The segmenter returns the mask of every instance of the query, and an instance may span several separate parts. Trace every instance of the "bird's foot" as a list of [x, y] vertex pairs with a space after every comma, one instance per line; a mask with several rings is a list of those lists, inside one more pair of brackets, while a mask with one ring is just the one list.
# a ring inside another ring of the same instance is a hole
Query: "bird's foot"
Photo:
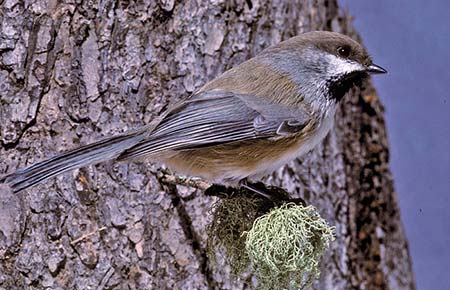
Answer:
[[213, 184], [205, 190], [204, 193], [207, 196], [213, 196], [221, 198], [230, 198], [236, 195], [237, 192], [236, 189], [219, 184]]

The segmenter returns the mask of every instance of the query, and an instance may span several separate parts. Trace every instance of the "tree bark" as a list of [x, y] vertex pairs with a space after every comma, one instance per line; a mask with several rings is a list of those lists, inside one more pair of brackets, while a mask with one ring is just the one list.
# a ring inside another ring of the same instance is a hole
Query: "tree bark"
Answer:
[[[118, 1], [46, 0], [38, 1], [0, 0], [0, 174], [83, 144], [148, 123], [170, 104], [187, 96], [215, 76], [251, 57], [269, 45], [309, 30], [332, 30], [359, 38], [351, 25], [351, 18], [338, 11], [336, 0], [238, 0], [182, 1], [166, 0]], [[205, 256], [205, 227], [210, 219], [208, 210], [214, 199], [188, 187], [168, 187], [157, 180], [159, 165], [148, 162], [141, 164], [105, 163], [64, 174], [32, 189], [14, 195], [5, 190], [0, 195], [0, 289], [243, 289], [251, 286], [251, 275], [246, 275], [236, 282], [230, 278], [228, 265], [214, 267]], [[337, 238], [322, 262], [322, 274], [313, 289], [415, 289], [410, 258], [388, 163], [389, 154], [382, 107], [371, 84], [367, 82], [362, 90], [355, 89], [344, 99], [336, 118], [336, 125], [323, 144], [301, 159], [292, 162], [267, 178], [266, 182], [280, 186], [318, 208], [323, 217], [337, 228]]]

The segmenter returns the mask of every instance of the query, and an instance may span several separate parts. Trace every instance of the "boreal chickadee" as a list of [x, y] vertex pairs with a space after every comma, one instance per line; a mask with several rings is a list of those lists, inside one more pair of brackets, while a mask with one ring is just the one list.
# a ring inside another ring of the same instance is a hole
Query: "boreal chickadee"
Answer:
[[150, 125], [84, 146], [18, 170], [0, 178], [16, 192], [63, 172], [91, 164], [113, 159], [120, 161], [137, 160], [161, 161], [177, 172], [189, 175], [202, 177], [213, 182], [232, 184], [247, 178], [258, 178], [275, 170], [289, 161], [309, 151], [324, 138], [332, 127], [337, 103], [355, 83], [372, 73], [387, 73], [384, 69], [374, 64], [362, 46], [348, 37], [337, 33], [320, 31], [301, 34], [268, 48], [253, 58], [229, 70], [206, 84], [187, 99], [175, 105], [157, 120]]

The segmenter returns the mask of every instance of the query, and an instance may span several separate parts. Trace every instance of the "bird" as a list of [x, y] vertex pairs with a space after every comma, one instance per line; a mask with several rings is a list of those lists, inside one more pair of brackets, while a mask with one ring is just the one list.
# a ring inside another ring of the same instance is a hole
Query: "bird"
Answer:
[[188, 176], [194, 176], [219, 184], [236, 185], [247, 180], [256, 180], [276, 170], [290, 161], [310, 151], [324, 139], [333, 126], [337, 106], [351, 88], [358, 85], [371, 74], [382, 74], [388, 71], [375, 64], [363, 46], [349, 37], [339, 33], [324, 31], [312, 31], [295, 36], [265, 49], [252, 58], [230, 69], [209, 82], [187, 98], [173, 105], [163, 114], [148, 125], [77, 148], [25, 167], [0, 177], [0, 182], [9, 185], [13, 192], [18, 192], [64, 172], [89, 165], [111, 160], [119, 161], [157, 161], [166, 164], [172, 171]]

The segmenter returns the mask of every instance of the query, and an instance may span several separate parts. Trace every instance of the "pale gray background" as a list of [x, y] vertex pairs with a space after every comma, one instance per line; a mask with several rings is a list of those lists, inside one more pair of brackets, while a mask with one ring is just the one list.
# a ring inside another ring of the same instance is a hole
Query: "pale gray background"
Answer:
[[450, 290], [450, 113], [450, 1], [444, 0], [425, 1], [421, 0], [382, 0], [372, 1], [350, 0], [340, 0], [340, 5], [356, 18], [354, 22], [375, 62], [389, 70], [388, 75], [374, 77], [376, 86], [386, 109], [387, 124], [391, 147], [391, 165], [399, 198], [401, 212], [409, 241], [418, 290]]

